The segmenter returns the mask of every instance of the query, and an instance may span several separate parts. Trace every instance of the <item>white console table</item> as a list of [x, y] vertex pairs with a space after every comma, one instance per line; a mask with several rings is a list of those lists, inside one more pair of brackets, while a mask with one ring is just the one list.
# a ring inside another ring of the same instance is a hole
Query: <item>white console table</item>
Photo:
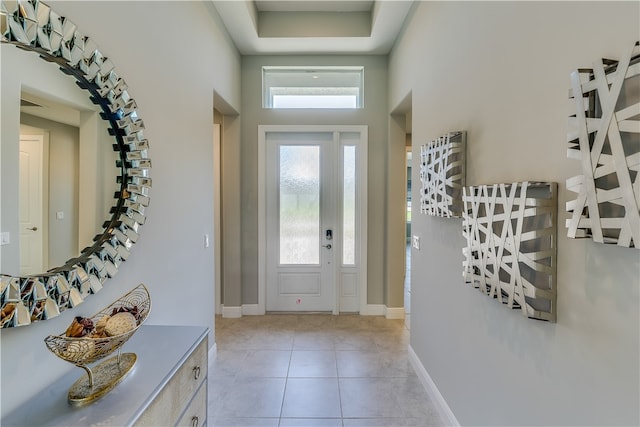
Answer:
[[123, 353], [131, 352], [137, 354], [137, 361], [131, 373], [110, 392], [96, 401], [83, 406], [71, 406], [67, 400], [67, 393], [72, 384], [82, 375], [86, 375], [82, 369], [76, 368], [39, 393], [37, 400], [27, 402], [0, 420], [2, 427], [17, 426], [170, 426], [175, 425], [197, 427], [207, 425], [207, 407], [208, 329], [204, 327], [143, 325], [122, 348]]

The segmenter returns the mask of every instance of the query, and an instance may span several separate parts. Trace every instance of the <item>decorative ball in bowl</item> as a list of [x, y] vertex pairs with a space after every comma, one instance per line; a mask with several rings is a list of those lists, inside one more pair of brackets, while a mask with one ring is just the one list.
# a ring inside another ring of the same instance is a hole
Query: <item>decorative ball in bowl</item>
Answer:
[[[68, 398], [69, 402], [76, 405], [90, 402], [104, 395], [124, 379], [133, 367], [137, 358], [134, 353], [121, 353], [120, 349], [144, 322], [151, 309], [151, 299], [147, 288], [141, 284], [91, 317], [76, 316], [65, 332], [60, 335], [49, 335], [44, 341], [48, 349], [57, 356], [66, 361], [84, 369], [87, 374], [74, 383], [69, 391]], [[90, 368], [88, 365], [98, 361], [113, 353], [117, 349], [118, 355]]]

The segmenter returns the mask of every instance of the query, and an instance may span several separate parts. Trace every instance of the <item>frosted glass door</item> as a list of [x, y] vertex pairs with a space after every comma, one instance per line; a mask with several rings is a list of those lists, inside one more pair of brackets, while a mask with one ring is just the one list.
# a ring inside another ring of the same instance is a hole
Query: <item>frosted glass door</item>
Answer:
[[280, 149], [279, 188], [279, 229], [280, 255], [279, 264], [312, 265], [319, 265], [320, 259], [320, 149], [318, 145], [301, 146], [281, 145]]
[[341, 132], [332, 130], [324, 132], [267, 132], [264, 139], [265, 149], [265, 253], [266, 311], [341, 311], [358, 312], [360, 307], [359, 290], [365, 276], [361, 273], [364, 223], [366, 188], [361, 181], [366, 174], [359, 173], [361, 165], [365, 164], [362, 133], [356, 132]]
[[267, 311], [332, 311], [334, 306], [335, 273], [333, 269], [335, 252], [333, 240], [326, 240], [326, 231], [335, 229], [335, 184], [333, 154], [333, 133], [269, 133], [267, 140], [267, 280]]

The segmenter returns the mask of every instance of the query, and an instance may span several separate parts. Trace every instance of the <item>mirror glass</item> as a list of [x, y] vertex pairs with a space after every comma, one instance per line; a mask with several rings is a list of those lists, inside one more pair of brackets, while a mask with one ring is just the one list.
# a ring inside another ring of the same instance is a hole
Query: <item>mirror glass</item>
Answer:
[[[145, 222], [151, 184], [147, 141], [143, 135], [144, 124], [137, 114], [137, 105], [129, 95], [126, 83], [115, 71], [112, 62], [100, 52], [93, 40], [78, 31], [76, 25], [40, 1], [0, 1], [0, 22], [2, 66], [2, 113], [0, 117], [0, 187], [2, 198], [0, 209], [0, 326], [4, 328], [22, 326], [57, 316], [61, 312], [76, 306], [101, 289], [104, 282], [116, 274], [121, 263], [128, 259], [132, 245], [137, 241], [140, 226]], [[40, 234], [40, 242], [35, 243], [27, 237]], [[33, 254], [40, 255], [41, 259], [31, 260]], [[28, 222], [39, 217], [39, 223]]]
[[[119, 171], [116, 166], [117, 156], [111, 145], [113, 139], [109, 134], [107, 125], [99, 116], [99, 110], [75, 84], [67, 89], [76, 95], [57, 100], [50, 92], [54, 82], [47, 80], [48, 88], [42, 85], [43, 79], [28, 81], [35, 72], [22, 76], [20, 98], [20, 151], [18, 191], [19, 203], [19, 276], [37, 274], [63, 264], [70, 258], [79, 256], [82, 249], [92, 244], [93, 237], [102, 232], [104, 222], [108, 220], [114, 194], [118, 191], [117, 178]], [[43, 73], [53, 73], [62, 79], [73, 80], [30, 52], [14, 49], [15, 60], [8, 64], [12, 69], [41, 68]], [[0, 267], [0, 273], [15, 274], [15, 267], [5, 264]], [[86, 105], [74, 105], [74, 97], [85, 101]]]

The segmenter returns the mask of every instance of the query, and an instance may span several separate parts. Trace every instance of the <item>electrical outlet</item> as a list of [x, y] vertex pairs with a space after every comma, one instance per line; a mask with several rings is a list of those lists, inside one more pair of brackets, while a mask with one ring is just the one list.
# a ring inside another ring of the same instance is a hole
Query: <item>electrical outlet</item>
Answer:
[[412, 238], [412, 245], [416, 250], [420, 250], [420, 237], [414, 235]]

